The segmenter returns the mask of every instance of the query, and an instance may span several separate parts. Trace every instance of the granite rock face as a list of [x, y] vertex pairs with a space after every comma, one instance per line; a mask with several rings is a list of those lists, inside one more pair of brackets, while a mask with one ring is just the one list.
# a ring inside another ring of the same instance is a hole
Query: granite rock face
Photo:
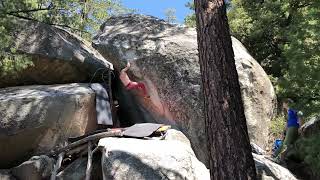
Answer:
[[[182, 27], [169, 24], [162, 20], [150, 16], [136, 15], [126, 15], [128, 16], [112, 17], [101, 26], [100, 30], [93, 40], [93, 47], [97, 49], [103, 56], [112, 62], [117, 70], [122, 69], [128, 60], [133, 65], [129, 72], [129, 76], [134, 80], [143, 82], [146, 86], [151, 98], [147, 99], [134, 95], [136, 93], [127, 92], [119, 82], [118, 87], [120, 94], [118, 96], [120, 103], [124, 105], [124, 109], [127, 109], [126, 114], [130, 115], [132, 122], [149, 122], [168, 123], [178, 127], [183, 131], [190, 140], [193, 148], [198, 158], [207, 164], [207, 158], [205, 132], [204, 128], [203, 103], [201, 91], [200, 68], [198, 62], [197, 38], [195, 29]], [[236, 65], [239, 76], [242, 97], [244, 104], [248, 128], [251, 141], [264, 148], [267, 143], [269, 130], [268, 126], [274, 114], [276, 99], [275, 93], [272, 85], [267, 75], [259, 65], [250, 55], [241, 43], [233, 37], [232, 39], [233, 47], [235, 54]]]
[[88, 84], [78, 84], [53, 85], [40, 85], [13, 87], [0, 89], [0, 168], [8, 168], [30, 158], [33, 154], [45, 153], [67, 140], [68, 137], [82, 135], [96, 128], [95, 93], [90, 89]]
[[48, 179], [50, 176], [54, 166], [55, 161], [47, 156], [43, 155], [39, 156], [35, 156], [31, 158], [27, 161], [14, 168], [12, 168], [12, 174], [16, 177], [21, 180], [29, 180], [27, 179], [37, 180]]
[[[80, 180], [85, 179], [86, 175], [87, 162], [87, 158], [85, 157], [80, 157], [74, 161], [64, 169], [62, 171], [57, 174], [57, 180]], [[91, 179], [92, 180], [102, 180], [102, 176], [101, 165], [100, 161], [101, 155], [100, 157], [96, 155], [93, 158], [92, 166]]]
[[297, 180], [297, 179], [289, 170], [282, 166], [273, 162], [266, 158], [265, 157], [265, 156], [253, 153], [252, 152], [255, 163], [257, 173], [258, 177], [259, 180]]
[[3, 180], [16, 180], [16, 178], [12, 175], [10, 170], [6, 169], [0, 169], [0, 179]]
[[[18, 69], [16, 73], [10, 73], [0, 72], [0, 87], [5, 87], [21, 85], [46, 84], [68, 83], [83, 82], [89, 82], [93, 75], [99, 68], [106, 69], [113, 69], [113, 65], [101, 56], [96, 50], [91, 47], [91, 44], [85, 41], [81, 38], [61, 28], [38, 22], [19, 19], [15, 19], [12, 21], [16, 23], [16, 27], [10, 31], [15, 41], [13, 45], [18, 53], [28, 55], [23, 58], [10, 63], [15, 65], [14, 69]], [[97, 71], [97, 77], [101, 77], [102, 70]], [[2, 70], [2, 64], [0, 64], [0, 70]]]
[[101, 156], [105, 156], [102, 161], [102, 170], [105, 178], [108, 179], [120, 180], [124, 179], [133, 180], [137, 179], [142, 180], [147, 180], [151, 179], [156, 180], [168, 179], [181, 180], [210, 180], [209, 170], [196, 157], [190, 146], [187, 144], [178, 140], [145, 140], [129, 138], [104, 138], [99, 141], [99, 146], [105, 148]]
[[320, 115], [317, 115], [313, 117], [307, 122], [300, 127], [300, 133], [302, 136], [303, 137], [308, 137], [316, 134], [320, 132]]

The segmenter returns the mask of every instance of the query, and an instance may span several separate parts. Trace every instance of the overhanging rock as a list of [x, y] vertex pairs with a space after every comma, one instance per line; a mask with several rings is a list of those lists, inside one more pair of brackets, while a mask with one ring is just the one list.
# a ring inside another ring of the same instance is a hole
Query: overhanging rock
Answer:
[[[0, 87], [4, 87], [20, 85], [45, 84], [67, 83], [76, 82], [89, 82], [95, 72], [100, 69], [97, 74], [97, 77], [101, 77], [103, 70], [113, 69], [113, 65], [100, 55], [100, 53], [93, 49], [90, 44], [79, 37], [63, 29], [38, 22], [19, 19], [13, 19], [13, 22], [17, 25], [10, 31], [14, 40], [14, 46], [18, 52], [27, 55], [27, 58], [22, 59], [25, 61], [12, 60], [14, 61], [10, 64], [16, 64], [28, 62], [26, 67], [17, 70], [16, 74], [0, 72]], [[0, 67], [1, 70], [4, 67]]]

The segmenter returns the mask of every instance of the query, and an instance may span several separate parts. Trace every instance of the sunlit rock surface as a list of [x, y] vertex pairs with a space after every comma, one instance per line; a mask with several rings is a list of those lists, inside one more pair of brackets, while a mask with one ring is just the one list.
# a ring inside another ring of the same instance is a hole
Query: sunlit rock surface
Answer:
[[[104, 57], [114, 64], [115, 68], [119, 70], [124, 67], [127, 61], [131, 62], [132, 66], [129, 72], [130, 77], [134, 80], [144, 82], [152, 98], [148, 99], [138, 96], [132, 96], [125, 91], [120, 83], [118, 84], [121, 94], [118, 93], [118, 97], [121, 104], [124, 104], [127, 113], [131, 118], [133, 122], [156, 122], [173, 124], [182, 130], [190, 140], [197, 157], [208, 165], [206, 147], [207, 142], [205, 137], [203, 108], [200, 84], [200, 68], [198, 62], [197, 37], [195, 29], [182, 27], [169, 24], [164, 21], [151, 16], [135, 15], [127, 15], [129, 16], [112, 17], [105, 22], [101, 27], [98, 33], [93, 40], [93, 47], [97, 49]], [[271, 83], [267, 75], [260, 66], [250, 55], [241, 43], [233, 37], [232, 39], [234, 52], [244, 106], [250, 138], [255, 143], [264, 148], [267, 144], [270, 120], [273, 118], [276, 100], [276, 97]]]
[[96, 128], [95, 96], [94, 92], [90, 89], [88, 84], [66, 84], [62, 85], [41, 85], [13, 87], [0, 89], [0, 164], [0, 168], [6, 168], [28, 159], [31, 155], [39, 153], [46, 153], [61, 143], [67, 140], [68, 137], [82, 135], [86, 132], [91, 131]]

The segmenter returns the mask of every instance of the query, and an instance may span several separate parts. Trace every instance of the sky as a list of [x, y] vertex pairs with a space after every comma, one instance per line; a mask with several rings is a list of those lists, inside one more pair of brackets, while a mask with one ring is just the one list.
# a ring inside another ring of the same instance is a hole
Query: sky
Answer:
[[177, 23], [183, 23], [184, 19], [184, 17], [192, 12], [189, 8], [185, 7], [185, 4], [190, 0], [122, 0], [123, 5], [128, 8], [138, 10], [137, 14], [138, 13], [141, 14], [150, 15], [163, 19], [165, 18], [165, 13], [164, 13], [167, 8], [175, 8], [176, 10]]

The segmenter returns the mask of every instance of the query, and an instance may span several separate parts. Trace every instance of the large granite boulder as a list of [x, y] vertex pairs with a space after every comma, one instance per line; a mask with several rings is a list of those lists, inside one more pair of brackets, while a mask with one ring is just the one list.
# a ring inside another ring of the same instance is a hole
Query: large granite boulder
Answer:
[[148, 179], [157, 180], [167, 179], [172, 180], [210, 180], [209, 170], [196, 157], [190, 146], [183, 142], [176, 140], [145, 140], [129, 138], [104, 138], [99, 141], [99, 146], [103, 147], [103, 151], [102, 156], [106, 156], [102, 160], [102, 169], [105, 179], [109, 179], [120, 180], [124, 179], [131, 180], [150, 180]]
[[262, 180], [276, 180], [281, 179], [296, 180], [296, 178], [287, 168], [280, 165], [270, 160], [272, 158], [269, 158], [265, 150], [253, 143], [251, 143], [253, 159], [254, 159], [257, 175], [257, 179]]
[[[86, 172], [87, 164], [88, 161], [86, 157], [80, 157], [74, 161], [64, 169], [60, 172], [57, 175], [57, 180], [84, 180], [86, 176]], [[101, 157], [97, 153], [93, 155], [92, 165], [91, 180], [102, 180], [101, 161], [100, 162]]]
[[68, 139], [68, 137], [82, 135], [96, 128], [95, 94], [88, 86], [88, 84], [66, 84], [64, 85], [45, 85], [12, 87], [0, 89], [0, 168], [4, 168], [11, 167], [31, 157], [31, 155], [47, 152]]
[[[158, 179], [161, 177], [164, 179], [181, 179], [181, 177], [187, 176], [186, 179], [208, 179], [209, 173], [203, 164], [197, 160], [191, 148], [190, 143], [186, 136], [180, 131], [169, 129], [164, 137], [164, 140], [150, 140], [136, 139], [110, 138], [102, 139], [99, 144], [101, 152], [106, 152], [102, 149], [107, 149], [109, 154], [103, 154], [111, 164], [107, 162], [102, 162], [103, 166], [101, 168], [101, 153], [96, 152], [93, 156], [91, 179], [103, 179], [102, 176], [104, 172], [106, 179], [120, 180], [125, 179]], [[85, 157], [80, 157], [74, 161], [56, 175], [58, 180], [72, 180], [85, 179], [86, 174], [87, 158]], [[128, 153], [130, 153], [132, 158], [128, 158]], [[147, 162], [144, 164], [141, 162]], [[117, 151], [121, 149], [122, 151]]]
[[[190, 140], [196, 154], [201, 161], [207, 163], [206, 143], [204, 126], [203, 103], [201, 92], [200, 68], [198, 62], [197, 37], [195, 29], [182, 27], [169, 24], [164, 21], [150, 16], [134, 15], [111, 17], [101, 26], [100, 30], [93, 40], [93, 47], [97, 49], [102, 55], [113, 63], [116, 69], [121, 69], [128, 60], [133, 64], [129, 74], [133, 80], [145, 82], [151, 99], [142, 98], [138, 96], [132, 96], [133, 93], [125, 91], [120, 82], [118, 85], [116, 95], [123, 109], [123, 114], [128, 114], [133, 122], [154, 122], [169, 123], [175, 125], [183, 131]], [[276, 98], [273, 87], [267, 75], [259, 65], [250, 55], [241, 43], [233, 37], [232, 39], [234, 52], [245, 110], [250, 137], [252, 141], [262, 147], [267, 145], [269, 126], [270, 121], [273, 117], [275, 108]]]
[[313, 117], [307, 122], [300, 127], [300, 133], [302, 136], [303, 137], [309, 137], [313, 135], [319, 134], [320, 132], [320, 115], [317, 115]]
[[49, 179], [53, 170], [55, 161], [47, 156], [43, 155], [39, 156], [35, 156], [29, 159], [28, 161], [24, 162], [11, 170], [13, 175], [20, 180], [38, 180]]
[[[79, 37], [61, 28], [34, 21], [31, 21], [19, 19], [12, 19], [16, 26], [11, 31], [14, 41], [13, 47], [20, 53], [28, 55], [21, 58], [15, 59], [10, 63], [14, 66], [11, 71], [7, 72], [5, 70], [5, 63], [0, 63], [0, 87], [4, 87], [20, 85], [45, 84], [67, 83], [76, 82], [89, 82], [94, 73], [100, 68], [105, 69], [113, 69], [112, 64], [107, 61], [95, 50], [91, 47], [90, 43], [86, 42]], [[101, 76], [102, 70], [100, 70], [97, 74]]]
[[6, 169], [0, 169], [0, 180], [16, 180], [16, 178], [12, 175], [10, 170]]
[[282, 166], [273, 162], [266, 158], [265, 157], [265, 156], [252, 153], [255, 163], [257, 173], [258, 177], [259, 180], [297, 180], [297, 179], [289, 170]]

